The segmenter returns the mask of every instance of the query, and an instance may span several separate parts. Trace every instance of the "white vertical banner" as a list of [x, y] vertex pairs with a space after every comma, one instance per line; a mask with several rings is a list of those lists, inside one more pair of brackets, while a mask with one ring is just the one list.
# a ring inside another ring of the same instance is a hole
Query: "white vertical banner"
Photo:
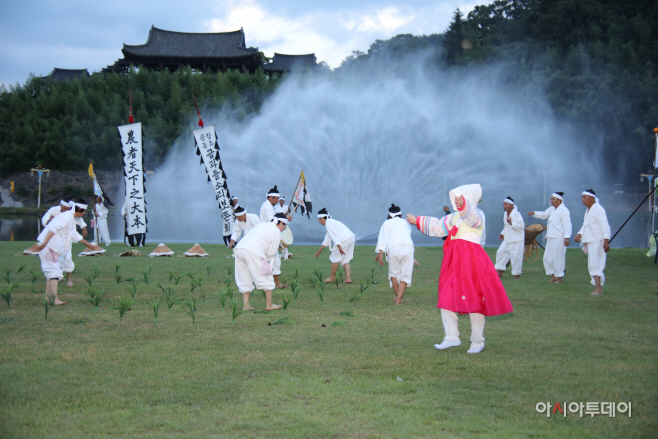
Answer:
[[206, 170], [208, 177], [208, 182], [212, 183], [219, 209], [222, 210], [223, 230], [223, 235], [226, 236], [230, 234], [231, 228], [232, 215], [230, 199], [230, 194], [227, 183], [227, 178], [222, 165], [217, 142], [217, 137], [214, 126], [210, 126], [193, 131], [197, 155], [201, 155], [201, 164], [205, 165]]
[[147, 233], [147, 228], [144, 175], [143, 162], [142, 128], [141, 123], [135, 123], [118, 127], [122, 145], [123, 155], [125, 187], [125, 199], [127, 211], [127, 231], [128, 235], [132, 235], [142, 233]]

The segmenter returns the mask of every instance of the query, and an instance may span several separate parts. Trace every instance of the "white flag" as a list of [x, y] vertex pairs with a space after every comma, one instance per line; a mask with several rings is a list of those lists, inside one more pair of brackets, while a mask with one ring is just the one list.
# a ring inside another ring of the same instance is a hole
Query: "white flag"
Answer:
[[208, 177], [208, 181], [212, 184], [219, 207], [222, 211], [223, 227], [223, 235], [228, 236], [231, 232], [231, 224], [233, 216], [231, 210], [230, 195], [226, 179], [226, 175], [223, 169], [219, 152], [219, 147], [217, 143], [217, 138], [214, 126], [210, 126], [193, 131], [197, 149], [197, 154], [202, 157], [202, 162], [205, 166]]
[[147, 233], [146, 204], [144, 195], [145, 191], [143, 164], [142, 130], [141, 123], [135, 123], [118, 127], [120, 135], [123, 153], [125, 188], [125, 199], [127, 211], [127, 231], [128, 235], [132, 235], [140, 233]]

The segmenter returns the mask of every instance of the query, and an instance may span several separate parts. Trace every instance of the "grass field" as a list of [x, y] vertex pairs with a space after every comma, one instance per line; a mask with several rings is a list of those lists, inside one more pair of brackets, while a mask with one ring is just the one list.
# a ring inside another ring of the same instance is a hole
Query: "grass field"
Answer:
[[[439, 352], [431, 344], [442, 341], [443, 333], [435, 299], [442, 249], [417, 247], [413, 286], [407, 290], [403, 306], [394, 307], [385, 267], [374, 270], [377, 282], [355, 304], [346, 304], [375, 267], [373, 246], [357, 246], [352, 267], [354, 285], [327, 285], [324, 306], [307, 280], [317, 268], [329, 274], [328, 253], [315, 260], [316, 247], [294, 247], [299, 257], [282, 263], [283, 275], [289, 282], [297, 268], [301, 284], [298, 300], [285, 313], [291, 323], [268, 326], [284, 316], [283, 312], [242, 314], [232, 323], [229, 299], [222, 313], [219, 295], [226, 287], [227, 269], [234, 265], [225, 246], [205, 245], [211, 259], [161, 258], [75, 257], [74, 289], [60, 288], [60, 297], [69, 304], [50, 310], [46, 320], [43, 299], [44, 282], [37, 257], [15, 256], [32, 243], [0, 242], [1, 262], [23, 286], [16, 288], [9, 308], [0, 301], [0, 438], [86, 438], [95, 437], [164, 438], [174, 437], [425, 438], [520, 437], [550, 438], [657, 437], [658, 403], [658, 267], [638, 249], [612, 249], [609, 254], [604, 296], [591, 297], [584, 253], [576, 249], [568, 251], [566, 281], [560, 285], [548, 284], [541, 262], [525, 266], [521, 281], [514, 281], [508, 273], [503, 279], [515, 313], [486, 319], [484, 352], [468, 355], [470, 328], [467, 316], [461, 316], [462, 346]], [[537, 414], [536, 403], [541, 402], [632, 402], [632, 415], [591, 416]], [[120, 321], [114, 302], [118, 294], [129, 296], [130, 282], [115, 283], [115, 264], [123, 278], [140, 279], [133, 304]], [[176, 298], [197, 300], [195, 324], [182, 303], [168, 310], [159, 284], [176, 288]], [[91, 273], [95, 264], [100, 272], [92, 287], [107, 291], [97, 309], [87, 300], [85, 275]], [[190, 279], [184, 276], [176, 287], [168, 278], [171, 271], [205, 276], [203, 282], [190, 295]], [[250, 303], [263, 311], [265, 298], [256, 291]], [[161, 299], [157, 324], [149, 299]], [[179, 256], [191, 245], [169, 245]], [[147, 286], [142, 272], [154, 264]], [[38, 276], [32, 292], [30, 267]], [[125, 247], [113, 245], [107, 253], [117, 253]], [[275, 303], [283, 303], [277, 290]], [[347, 310], [355, 317], [338, 315]]]

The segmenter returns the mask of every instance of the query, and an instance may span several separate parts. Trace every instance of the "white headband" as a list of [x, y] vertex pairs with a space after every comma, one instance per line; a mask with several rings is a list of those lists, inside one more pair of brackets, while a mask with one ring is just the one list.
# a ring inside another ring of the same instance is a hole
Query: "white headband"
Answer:
[[556, 193], [554, 193], [550, 196], [553, 197], [554, 197], [560, 200], [563, 200], [563, 197]]
[[235, 200], [239, 199], [238, 198], [237, 196], [234, 196], [230, 199]]
[[585, 195], [590, 196], [596, 198], [596, 195], [588, 191], [583, 191], [582, 195]]
[[271, 222], [282, 222], [287, 225], [290, 222], [286, 219], [288, 218], [284, 218], [276, 217], [276, 216], [272, 218]]
[[267, 195], [267, 197], [274, 196], [279, 197], [280, 195], [280, 193], [278, 192], [268, 192]]
[[318, 214], [317, 216], [319, 219], [322, 218], [330, 218], [329, 214]]
[[279, 201], [285, 201], [285, 197], [280, 197]]
[[61, 200], [60, 203], [60, 205], [64, 205], [65, 206], [70, 207], [69, 203], [65, 202], [67, 201]]
[[397, 212], [393, 213], [389, 211], [389, 216], [392, 218], [397, 217], [401, 217], [402, 213], [401, 212]]
[[82, 210], [86, 210], [88, 206], [85, 204], [77, 203], [73, 203], [75, 206], [76, 207]]
[[507, 197], [504, 201], [504, 203], [508, 203], [514, 205], [515, 205], [514, 201], [508, 198]]

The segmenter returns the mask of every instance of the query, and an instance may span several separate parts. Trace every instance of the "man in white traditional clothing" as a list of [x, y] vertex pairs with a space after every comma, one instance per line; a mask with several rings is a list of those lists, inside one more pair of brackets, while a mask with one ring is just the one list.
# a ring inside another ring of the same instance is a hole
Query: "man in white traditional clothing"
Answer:
[[289, 208], [285, 203], [285, 197], [280, 197], [276, 205], [273, 206], [274, 208], [275, 213], [282, 213], [286, 215], [288, 214]]
[[238, 241], [241, 237], [244, 232], [244, 236], [258, 224], [260, 223], [260, 219], [257, 215], [248, 213], [243, 207], [239, 205], [235, 207], [234, 213], [236, 216], [236, 220], [232, 235], [230, 241], [229, 248], [233, 248]]
[[98, 232], [98, 236], [95, 236], [95, 244], [100, 245], [101, 238], [105, 242], [106, 246], [110, 246], [110, 237], [107, 223], [107, 219], [109, 211], [105, 205], [102, 197], [98, 196], [96, 199], [96, 203], [94, 207], [94, 215], [96, 223], [96, 229]]
[[[46, 226], [57, 216], [60, 214], [71, 210], [71, 206], [75, 206], [75, 201], [64, 202], [62, 199], [60, 206], [56, 206], [50, 209], [42, 218], [42, 224]], [[72, 273], [75, 268], [70, 250], [64, 257], [59, 259], [60, 267], [62, 268], [63, 272], [67, 274], [66, 285], [69, 289], [73, 287], [72, 278]], [[81, 229], [82, 237], [86, 237], [88, 233], [87, 234], [86, 224], [82, 218], [83, 217], [74, 217], [74, 220], [77, 226]], [[40, 241], [44, 239], [47, 232], [47, 226], [41, 233], [37, 239]]]
[[563, 205], [563, 192], [556, 192], [551, 195], [550, 201], [551, 206], [543, 212], [530, 211], [528, 215], [538, 219], [547, 219], [546, 246], [543, 259], [544, 267], [547, 275], [551, 276], [550, 283], [561, 283], [565, 272], [565, 265], [566, 251], [569, 244], [572, 228], [569, 210]]
[[591, 278], [591, 282], [595, 287], [595, 291], [590, 295], [599, 295], [603, 294], [603, 286], [605, 283], [604, 271], [606, 263], [606, 254], [609, 249], [609, 242], [611, 231], [604, 208], [600, 204], [593, 189], [588, 189], [582, 193], [582, 202], [587, 208], [584, 218], [583, 225], [575, 238], [575, 242], [582, 242], [583, 250], [588, 255], [588, 268]]
[[[270, 189], [266, 195], [267, 199], [262, 204], [259, 217], [261, 223], [269, 223], [275, 215], [274, 205], [277, 205], [280, 195], [280, 194], [276, 185], [271, 189]], [[273, 266], [272, 270], [277, 288], [282, 289], [290, 285], [288, 284], [284, 284], [279, 281], [279, 276], [281, 273], [281, 258], [277, 250], [277, 256]], [[291, 221], [292, 220], [292, 216], [288, 215], [286, 220]]]
[[409, 223], [401, 218], [401, 210], [399, 206], [392, 204], [388, 211], [388, 218], [381, 227], [376, 248], [377, 255], [376, 260], [380, 266], [383, 265], [384, 254], [386, 254], [389, 265], [389, 279], [392, 283], [396, 297], [395, 304], [400, 306], [407, 286], [411, 284], [414, 264], [414, 247], [411, 235], [411, 227]]
[[277, 256], [281, 238], [281, 233], [289, 223], [284, 214], [278, 214], [269, 222], [256, 224], [251, 231], [244, 236], [237, 245], [234, 251], [235, 257], [235, 279], [236, 285], [243, 296], [243, 310], [253, 309], [249, 303], [250, 293], [256, 288], [264, 290], [266, 297], [266, 310], [275, 310], [282, 307], [272, 303], [272, 292], [275, 287], [275, 283], [272, 271], [272, 266]]
[[[331, 251], [330, 260], [332, 264], [330, 277], [323, 281], [328, 283], [335, 282], [339, 262], [345, 272], [345, 277], [344, 284], [348, 284], [352, 283], [351, 276], [351, 271], [349, 262], [353, 259], [353, 255], [355, 243], [355, 235], [342, 223], [332, 218], [325, 207], [319, 211], [317, 216], [320, 223], [326, 227], [327, 232], [320, 248], [316, 253], [316, 259], [320, 256], [325, 247], [330, 247]], [[331, 248], [331, 242], [335, 245]]]
[[504, 228], [499, 237], [503, 242], [497, 251], [495, 268], [501, 278], [505, 272], [508, 261], [511, 261], [513, 279], [519, 279], [522, 272], [523, 255], [525, 240], [525, 228], [523, 219], [516, 206], [513, 199], [509, 196], [503, 201], [504, 215]]
[[66, 258], [71, 252], [71, 242], [80, 242], [90, 248], [90, 244], [76, 231], [76, 218], [81, 218], [84, 214], [87, 208], [82, 199], [78, 202], [73, 204], [74, 208], [54, 217], [38, 238], [39, 242], [38, 247], [42, 271], [46, 279], [46, 299], [52, 301], [56, 305], [63, 305], [67, 302], [60, 301], [57, 297], [58, 282], [63, 278], [63, 265], [62, 260]]

